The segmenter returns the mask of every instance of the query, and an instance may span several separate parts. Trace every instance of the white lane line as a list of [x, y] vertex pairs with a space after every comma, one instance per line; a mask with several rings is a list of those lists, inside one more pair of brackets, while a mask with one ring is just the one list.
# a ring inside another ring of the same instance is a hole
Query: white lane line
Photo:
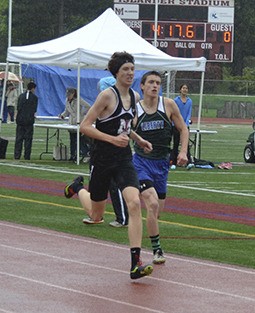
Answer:
[[[77, 175], [81, 175], [89, 177], [89, 173], [82, 173], [81, 171], [77, 172], [73, 171], [68, 171], [65, 169], [58, 168], [52, 167], [46, 167], [44, 164], [42, 168], [36, 164], [31, 164], [29, 165], [0, 162], [0, 165], [27, 169], [32, 169], [42, 171], [46, 171], [60, 173], [70, 174]], [[172, 182], [170, 184], [169, 180], [167, 186], [170, 186], [174, 188], [178, 188], [196, 190], [210, 192], [215, 193], [228, 194], [241, 196], [250, 197], [255, 197], [255, 194], [251, 194], [245, 193], [235, 192], [220, 190], [216, 190], [208, 188], [200, 188], [183, 185], [177, 185]], [[231, 174], [228, 172], [222, 172], [220, 173], [216, 172], [218, 173], [210, 173], [213, 174], [220, 174], [222, 175], [227, 174]], [[246, 173], [245, 171], [244, 175], [254, 175], [254, 173]], [[202, 173], [197, 171], [193, 173], [191, 174], [200, 174]], [[242, 175], [242, 173], [238, 172], [240, 173], [230, 173], [233, 174]], [[184, 174], [187, 172], [179, 172]]]
[[[71, 235], [59, 233], [54, 233], [54, 231], [49, 231], [41, 229], [33, 229], [24, 227], [17, 225], [10, 224], [6, 222], [0, 222], [0, 226], [2, 226], [16, 229], [29, 232], [33, 232], [35, 233], [58, 238], [62, 238], [75, 241], [106, 247], [113, 248], [121, 250], [129, 251], [129, 247], [121, 246], [117, 244], [112, 244], [108, 243], [95, 239], [95, 241], [90, 239], [86, 239], [82, 237], [76, 237]], [[251, 270], [233, 267], [224, 265], [211, 263], [184, 258], [178, 257], [174, 257], [166, 254], [167, 258], [184, 262], [193, 264], [197, 264], [205, 266], [218, 268], [226, 270], [234, 271], [250, 275], [255, 275], [255, 270]], [[143, 253], [150, 255], [151, 255], [151, 252], [148, 252], [143, 250]]]
[[[189, 284], [176, 281], [153, 277], [154, 276], [150, 276], [145, 279], [149, 279], [157, 281], [166, 283], [197, 290], [208, 293], [211, 293], [219, 295], [223, 295], [229, 297], [243, 300], [248, 301], [255, 302], [255, 298], [252, 298], [235, 294], [225, 292], [213, 289], [201, 287], [196, 285]], [[38, 252], [26, 249], [18, 248], [13, 247], [5, 245], [0, 245], [1, 247], [19, 251], [27, 253], [41, 256], [54, 259], [61, 261], [78, 264], [88, 267], [103, 269], [109, 271], [119, 272], [124, 274], [129, 275], [129, 272], [121, 270], [115, 269], [111, 267], [110, 268], [89, 263], [79, 261], [67, 258], [63, 258], [45, 253]], [[67, 290], [83, 294], [90, 296], [96, 297], [110, 301], [123, 304], [127, 304], [127, 303], [108, 298], [102, 297], [89, 293], [85, 293], [81, 291], [60, 286], [56, 285], [53, 285], [49, 283], [31, 279], [29, 278], [5, 272], [0, 272], [0, 275], [3, 275], [26, 280], [65, 290]], [[159, 311], [150, 311], [153, 312], [161, 312]], [[138, 307], [141, 308], [143, 307]]]
[[240, 196], [251, 197], [255, 197], [255, 194], [251, 194], [236, 192], [220, 190], [211, 189], [207, 188], [197, 187], [193, 187], [180, 185], [176, 185], [170, 184], [168, 182], [167, 186], [169, 186], [173, 188], [178, 188], [187, 189], [203, 191], [215, 193], [227, 194]]
[[2, 165], [7, 166], [19, 168], [30, 169], [42, 171], [46, 171], [50, 172], [61, 173], [77, 175], [89, 176], [89, 173], [82, 173], [81, 171], [77, 172], [73, 171], [68, 171], [65, 169], [50, 167], [46, 167], [48, 166], [43, 165], [43, 167], [41, 167], [37, 165], [30, 164], [30, 165], [17, 164], [13, 164], [3, 163], [0, 162], [0, 166]]
[[123, 305], [137, 309], [141, 309], [148, 312], [159, 313], [168, 313], [166, 312], [152, 309], [148, 307], [141, 306], [129, 303], [124, 301], [120, 301], [112, 298], [101, 296], [92, 293], [81, 291], [76, 289], [64, 287], [59, 285], [51, 284], [43, 281], [37, 280], [36, 280], [22, 276], [16, 275], [10, 273], [0, 272], [0, 275], [22, 280], [33, 283], [45, 286], [52, 288], [58, 289], [63, 291], [68, 292], [79, 294], [83, 296], [86, 296], [114, 303]]

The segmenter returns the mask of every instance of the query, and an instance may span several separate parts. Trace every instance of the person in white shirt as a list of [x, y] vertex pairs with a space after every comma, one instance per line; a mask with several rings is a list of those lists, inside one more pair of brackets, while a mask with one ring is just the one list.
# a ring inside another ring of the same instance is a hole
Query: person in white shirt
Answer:
[[15, 108], [17, 105], [18, 98], [18, 94], [17, 90], [15, 86], [12, 82], [7, 82], [7, 89], [6, 94], [7, 106], [8, 114], [10, 118], [10, 123], [14, 123], [15, 109]]

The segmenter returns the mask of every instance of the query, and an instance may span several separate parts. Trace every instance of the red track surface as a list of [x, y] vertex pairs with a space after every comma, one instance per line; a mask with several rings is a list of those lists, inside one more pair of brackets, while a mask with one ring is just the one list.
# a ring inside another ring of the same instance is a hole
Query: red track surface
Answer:
[[[166, 255], [167, 261], [165, 265], [154, 266], [154, 271], [151, 276], [134, 281], [129, 278], [129, 271], [130, 259], [128, 247], [42, 229], [8, 223], [0, 221], [0, 281], [0, 312], [35, 313], [135, 313], [155, 312], [160, 313], [232, 313], [236, 312], [249, 313], [254, 312], [255, 302], [254, 286], [255, 276], [255, 270], [237, 267], [187, 258]], [[142, 257], [145, 262], [151, 262], [151, 252], [143, 251]]]
[[[180, 199], [172, 197], [166, 199], [165, 211], [181, 214], [198, 217], [221, 220], [255, 226], [255, 209], [236, 206], [226, 205], [207, 202], [195, 201], [187, 199]], [[45, 194], [63, 197], [63, 191], [65, 183], [26, 177], [21, 177], [4, 174], [0, 174], [0, 187], [16, 190], [22, 190], [36, 193]]]
[[[253, 313], [255, 305], [255, 270], [166, 254], [167, 261], [165, 265], [155, 266], [151, 276], [133, 282], [129, 277], [130, 256], [128, 247], [72, 235], [4, 222], [0, 222], [0, 312], [11, 313], [131, 313], [143, 313], [147, 312], [166, 313]], [[199, 202], [182, 199], [171, 198], [167, 200], [166, 210], [176, 213], [230, 221], [255, 226], [255, 213], [253, 209]], [[46, 194], [57, 196], [63, 196], [63, 183], [0, 174], [0, 187]], [[144, 263], [151, 262], [151, 251], [143, 251], [142, 256]], [[101, 227], [99, 226], [88, 226], [83, 227]]]

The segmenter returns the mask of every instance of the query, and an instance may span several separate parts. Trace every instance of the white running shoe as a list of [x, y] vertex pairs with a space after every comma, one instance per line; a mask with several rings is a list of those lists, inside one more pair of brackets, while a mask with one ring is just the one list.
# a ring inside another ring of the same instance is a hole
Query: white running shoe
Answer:
[[127, 227], [127, 225], [124, 225], [115, 220], [115, 221], [110, 222], [109, 225], [116, 228]]
[[187, 170], [189, 170], [194, 167], [196, 166], [192, 163], [189, 163], [186, 167]]
[[166, 258], [164, 257], [163, 253], [164, 252], [160, 249], [156, 251], [153, 258], [153, 263], [156, 264], [162, 264], [166, 262]]
[[99, 224], [104, 223], [104, 221], [102, 217], [100, 220], [94, 220], [89, 217], [85, 218], [83, 220], [84, 225], [85, 224]]

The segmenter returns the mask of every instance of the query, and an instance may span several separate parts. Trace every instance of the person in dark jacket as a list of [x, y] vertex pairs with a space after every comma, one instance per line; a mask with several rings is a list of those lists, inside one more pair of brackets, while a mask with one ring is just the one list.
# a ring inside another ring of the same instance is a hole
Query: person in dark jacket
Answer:
[[32, 147], [32, 141], [33, 139], [35, 115], [37, 110], [38, 101], [38, 97], [34, 94], [36, 86], [35, 82], [29, 82], [27, 86], [27, 90], [19, 96], [18, 101], [17, 108], [16, 125], [17, 123], [16, 132], [16, 137], [14, 155], [14, 159], [20, 159], [22, 153], [23, 141], [24, 143], [24, 160], [30, 160]]

